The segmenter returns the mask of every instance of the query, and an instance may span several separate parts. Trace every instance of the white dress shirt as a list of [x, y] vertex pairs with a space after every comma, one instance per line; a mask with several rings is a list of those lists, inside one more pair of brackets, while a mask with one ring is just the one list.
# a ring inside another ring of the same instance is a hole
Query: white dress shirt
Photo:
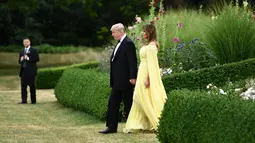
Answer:
[[[28, 53], [31, 46], [30, 46], [26, 48], [25, 49], [25, 54], [27, 54]], [[26, 60], [29, 60], [29, 56], [28, 59]]]
[[120, 41], [117, 45], [114, 51], [114, 54], [112, 60], [113, 61], [115, 57], [117, 51], [121, 43], [124, 39], [126, 36], [126, 34], [124, 34], [120, 40]]

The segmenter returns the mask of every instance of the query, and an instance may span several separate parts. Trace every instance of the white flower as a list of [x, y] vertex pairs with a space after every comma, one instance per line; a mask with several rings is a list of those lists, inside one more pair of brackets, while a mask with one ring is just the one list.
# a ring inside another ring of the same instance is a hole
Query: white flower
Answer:
[[216, 16], [212, 16], [211, 19], [213, 20], [215, 20], [219, 17]]
[[225, 90], [220, 89], [219, 93], [220, 91], [220, 95], [221, 94], [225, 95], [227, 93], [223, 91]]
[[161, 78], [163, 76], [163, 72], [162, 68], [159, 69], [160, 71]]
[[160, 68], [159, 71], [160, 72], [160, 76], [163, 76], [162, 68]]
[[250, 88], [246, 91], [240, 94], [241, 97], [246, 100], [250, 99], [255, 100], [255, 89], [252, 87]]
[[136, 16], [135, 18], [137, 23], [141, 23], [142, 21], [141, 17]]
[[167, 74], [171, 74], [172, 72], [172, 71], [169, 67], [167, 70]]
[[132, 26], [128, 26], [129, 31], [130, 30], [134, 29], [134, 27]]
[[250, 98], [247, 97], [243, 97], [243, 99], [248, 100]]
[[207, 85], [206, 88], [208, 89], [212, 86], [213, 86], [211, 83]]
[[237, 88], [236, 90], [235, 88], [235, 92], [239, 92], [243, 89], [241, 88]]
[[247, 7], [248, 6], [248, 2], [247, 1], [243, 1], [244, 8], [245, 7]]

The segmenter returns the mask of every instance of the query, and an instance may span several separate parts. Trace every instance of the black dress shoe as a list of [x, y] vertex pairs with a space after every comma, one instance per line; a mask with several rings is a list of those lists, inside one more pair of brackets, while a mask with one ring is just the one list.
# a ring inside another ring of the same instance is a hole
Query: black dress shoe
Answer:
[[31, 102], [31, 104], [36, 104], [36, 102]]
[[117, 129], [106, 128], [108, 129], [101, 131], [98, 132], [103, 134], [116, 133], [117, 131]]
[[17, 104], [27, 104], [27, 102], [20, 102]]

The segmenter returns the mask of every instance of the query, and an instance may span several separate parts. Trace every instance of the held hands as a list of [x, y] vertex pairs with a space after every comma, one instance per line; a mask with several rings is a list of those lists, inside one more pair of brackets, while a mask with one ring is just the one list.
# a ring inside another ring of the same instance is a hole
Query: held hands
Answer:
[[144, 83], [146, 88], [148, 88], [150, 85], [150, 79], [148, 75], [147, 77], [145, 83]]
[[136, 79], [130, 79], [129, 82], [134, 85], [136, 84]]
[[146, 88], [148, 88], [150, 86], [150, 82], [147, 78], [145, 82], [146, 83], [144, 83]]

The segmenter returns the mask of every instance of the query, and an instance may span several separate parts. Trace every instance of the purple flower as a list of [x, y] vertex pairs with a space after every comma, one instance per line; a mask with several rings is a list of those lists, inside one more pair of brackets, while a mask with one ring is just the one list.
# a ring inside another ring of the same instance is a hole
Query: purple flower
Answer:
[[174, 37], [173, 40], [174, 43], [176, 43], [180, 42], [180, 39], [178, 37]]

